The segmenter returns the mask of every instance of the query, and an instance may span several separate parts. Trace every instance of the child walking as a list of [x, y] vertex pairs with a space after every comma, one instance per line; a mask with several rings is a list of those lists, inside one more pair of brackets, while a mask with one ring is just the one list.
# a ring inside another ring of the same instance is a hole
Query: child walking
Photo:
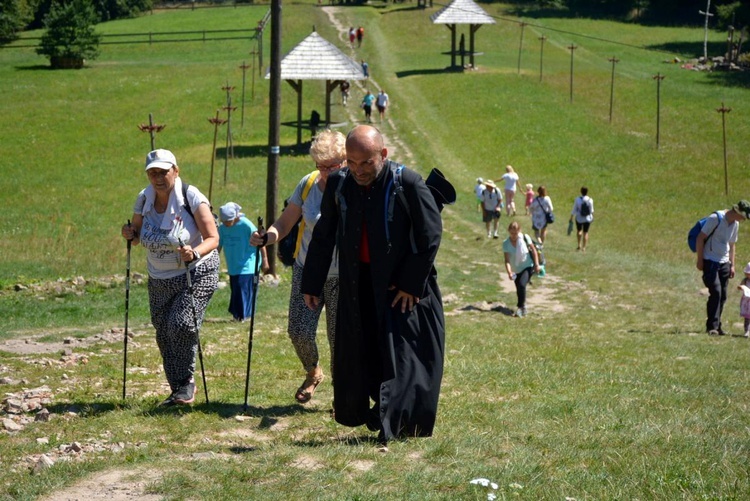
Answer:
[[534, 200], [534, 196], [533, 185], [529, 183], [525, 185], [525, 215], [530, 215], [530, 207]]
[[744, 277], [738, 287], [743, 293], [740, 303], [740, 314], [744, 321], [744, 338], [750, 338], [750, 263], [748, 263], [744, 269], [745, 279]]

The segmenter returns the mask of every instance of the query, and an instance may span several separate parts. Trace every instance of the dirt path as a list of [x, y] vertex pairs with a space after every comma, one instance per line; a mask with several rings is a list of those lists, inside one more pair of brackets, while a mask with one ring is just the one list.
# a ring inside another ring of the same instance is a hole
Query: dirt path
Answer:
[[[407, 165], [413, 164], [413, 154], [405, 143], [399, 139], [397, 126], [386, 113], [385, 124], [373, 121], [372, 125], [378, 127], [384, 137], [389, 157]], [[337, 31], [339, 42], [348, 48], [348, 55], [355, 61], [359, 60], [357, 53], [348, 43], [348, 28], [342, 24], [337, 15], [341, 13], [342, 8], [328, 6], [322, 8]], [[365, 123], [361, 108], [359, 108], [359, 100], [355, 97], [355, 93], [350, 91], [351, 95], [346, 108], [347, 115], [351, 124], [358, 124]], [[375, 94], [382, 87], [372, 76], [366, 80], [352, 81], [352, 90], [358, 89], [362, 95], [367, 88]], [[377, 109], [373, 113], [373, 120], [379, 118]]]
[[151, 469], [138, 471], [114, 469], [95, 474], [65, 489], [53, 493], [40, 499], [44, 501], [81, 501], [88, 500], [129, 501], [135, 500], [144, 501], [160, 501], [163, 496], [145, 494], [144, 491], [148, 484], [159, 479], [162, 474]]

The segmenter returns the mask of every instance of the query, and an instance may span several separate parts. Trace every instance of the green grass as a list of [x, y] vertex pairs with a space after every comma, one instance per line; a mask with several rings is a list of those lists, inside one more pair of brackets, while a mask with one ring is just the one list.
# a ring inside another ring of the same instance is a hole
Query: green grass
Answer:
[[[445, 234], [437, 262], [447, 313], [446, 369], [435, 438], [394, 443], [389, 454], [376, 453], [370, 432], [338, 426], [329, 418], [330, 380], [321, 385], [312, 406], [297, 406], [291, 398], [303, 375], [285, 332], [290, 272], [282, 269], [279, 287], [261, 286], [256, 321], [248, 421], [236, 421], [243, 400], [248, 327], [227, 322], [228, 289], [215, 293], [202, 334], [212, 404], [174, 411], [153, 410], [164, 393], [160, 362], [149, 321], [146, 286], [134, 284], [130, 296], [130, 325], [138, 334], [129, 349], [128, 400], [121, 402], [122, 355], [120, 343], [73, 349], [89, 362], [65, 367], [57, 355], [27, 356], [2, 353], [0, 374], [25, 381], [3, 386], [4, 393], [48, 384], [55, 393], [52, 422], [29, 424], [22, 433], [0, 435], [0, 499], [35, 499], [107, 468], [158, 473], [146, 490], [169, 499], [486, 499], [486, 490], [468, 483], [478, 476], [498, 482], [500, 499], [746, 499], [750, 491], [747, 464], [750, 395], [746, 340], [702, 335], [705, 298], [684, 235], [698, 217], [748, 196], [748, 88], [740, 76], [691, 72], [663, 62], [669, 55], [560, 33], [566, 31], [667, 50], [701, 49], [702, 29], [660, 28], [578, 19], [536, 19], [526, 28], [521, 76], [517, 72], [519, 26], [501, 20], [476, 32], [479, 70], [447, 74], [449, 30], [429, 23], [427, 11], [380, 4], [374, 7], [342, 7], [337, 15], [343, 26], [366, 26], [365, 44], [355, 56], [369, 61], [373, 78], [389, 92], [395, 129], [382, 128], [414, 152], [408, 163], [424, 174], [436, 166], [457, 186], [459, 201], [444, 211]], [[35, 335], [47, 342], [86, 337], [123, 325], [125, 246], [118, 232], [146, 180], [141, 167], [149, 139], [135, 127], [151, 114], [167, 127], [157, 138], [157, 145], [175, 150], [184, 178], [207, 193], [213, 130], [207, 121], [224, 102], [223, 84], [241, 85], [240, 63], [249, 58], [249, 42], [104, 46], [101, 57], [79, 72], [44, 70], [45, 61], [28, 50], [0, 50], [0, 86], [5, 120], [0, 123], [3, 146], [0, 165], [4, 217], [0, 222], [0, 340]], [[475, 177], [499, 177], [507, 162], [515, 166], [524, 182], [547, 185], [558, 215], [546, 245], [551, 303], [533, 307], [523, 322], [489, 310], [485, 302], [513, 306], [515, 298], [499, 287], [502, 256], [497, 242], [484, 239], [472, 192]], [[256, 78], [256, 99], [250, 100], [249, 78], [244, 129], [234, 123], [236, 158], [229, 162], [229, 183], [222, 184], [223, 156], [216, 160], [213, 205], [235, 200], [251, 218], [264, 212], [268, 81]], [[171, 12], [100, 25], [108, 33], [252, 27], [268, 7], [254, 7]], [[284, 5], [284, 54], [316, 27], [327, 40], [338, 38], [321, 9], [305, 3]], [[588, 184], [597, 205], [589, 253], [581, 255], [563, 229], [579, 185]], [[24, 459], [70, 442], [125, 443], [124, 451], [87, 452], [80, 461], [60, 462], [41, 475], [29, 476]], [[282, 200], [311, 165], [306, 153], [284, 148], [278, 197]], [[80, 275], [91, 281], [84, 287], [13, 291], [13, 283], [42, 283]], [[727, 119], [730, 195], [725, 197], [719, 105], [733, 108]], [[661, 148], [655, 149], [656, 84], [651, 76], [663, 73]], [[323, 109], [322, 83], [305, 82], [304, 110]], [[296, 94], [283, 84], [282, 122], [296, 118]], [[608, 123], [611, 56], [618, 57], [614, 120]], [[732, 289], [724, 319], [739, 334], [738, 294]], [[576, 43], [573, 104], [569, 103], [569, 43]], [[749, 261], [747, 226], [741, 225], [738, 262]], [[538, 80], [540, 34], [546, 34], [544, 79]], [[133, 249], [133, 271], [145, 273], [143, 250]], [[295, 145], [295, 129], [282, 127], [282, 146]], [[506, 17], [503, 4], [481, 4], [488, 12]], [[342, 107], [333, 106], [334, 121], [346, 120]], [[724, 35], [712, 32], [711, 41], [719, 47]], [[330, 358], [321, 335], [324, 368]]]

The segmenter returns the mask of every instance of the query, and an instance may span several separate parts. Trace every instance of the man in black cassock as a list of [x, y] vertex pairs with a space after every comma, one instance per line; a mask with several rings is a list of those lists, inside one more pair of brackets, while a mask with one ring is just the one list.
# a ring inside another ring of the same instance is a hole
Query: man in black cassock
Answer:
[[404, 167], [396, 177], [394, 164], [388, 160], [382, 136], [375, 127], [363, 125], [352, 129], [347, 138], [347, 168], [330, 176], [322, 202], [320, 219], [316, 224], [303, 272], [302, 291], [309, 307], [314, 308], [322, 288], [334, 249], [338, 243], [340, 283], [336, 339], [334, 347], [334, 413], [336, 421], [347, 426], [367, 425], [371, 431], [379, 431], [378, 440], [383, 443], [398, 437], [431, 436], [434, 427], [443, 370], [445, 327], [442, 302], [434, 263], [441, 239], [442, 225], [439, 209], [428, 187], [417, 173]]

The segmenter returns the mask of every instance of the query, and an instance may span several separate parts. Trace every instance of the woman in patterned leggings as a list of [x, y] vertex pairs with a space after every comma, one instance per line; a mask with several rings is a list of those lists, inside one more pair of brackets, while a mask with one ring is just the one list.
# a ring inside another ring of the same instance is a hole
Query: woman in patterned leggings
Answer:
[[[124, 225], [121, 231], [123, 237], [147, 248], [148, 285], [151, 320], [156, 330], [156, 339], [162, 357], [165, 374], [172, 393], [161, 405], [189, 404], [194, 401], [195, 387], [194, 374], [198, 340], [196, 325], [199, 329], [209, 301], [217, 287], [218, 279], [219, 257], [215, 250], [218, 245], [218, 232], [207, 198], [193, 185], [184, 190], [175, 156], [168, 150], [159, 149], [149, 153], [146, 158], [146, 171], [150, 185], [140, 192], [135, 203], [132, 224]], [[196, 318], [193, 317], [192, 301], [187, 283], [185, 262], [191, 275]]]
[[[306, 373], [305, 379], [295, 393], [295, 399], [300, 403], [305, 403], [311, 400], [317, 387], [324, 378], [319, 362], [319, 356], [316, 340], [316, 334], [319, 318], [324, 304], [326, 312], [327, 332], [331, 355], [333, 351], [335, 338], [336, 313], [338, 298], [338, 260], [334, 259], [330, 267], [319, 306], [314, 312], [307, 308], [300, 290], [303, 269], [308, 247], [315, 224], [320, 216], [320, 205], [329, 174], [341, 168], [346, 159], [345, 138], [342, 133], [326, 130], [317, 135], [309, 153], [318, 168], [301, 179], [279, 219], [263, 234], [256, 232], [251, 237], [251, 245], [272, 245], [288, 234], [301, 215], [304, 222], [301, 243], [293, 267], [288, 319], [288, 334]], [[333, 360], [329, 371], [333, 378]]]

